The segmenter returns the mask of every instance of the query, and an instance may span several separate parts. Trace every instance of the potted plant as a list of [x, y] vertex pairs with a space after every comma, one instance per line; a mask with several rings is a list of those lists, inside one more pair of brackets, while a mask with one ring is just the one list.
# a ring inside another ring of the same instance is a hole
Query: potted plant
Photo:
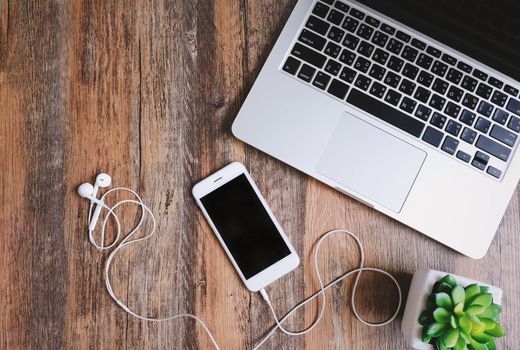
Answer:
[[496, 350], [495, 338], [504, 336], [505, 332], [499, 322], [502, 292], [499, 288], [460, 276], [452, 275], [437, 270], [424, 269], [416, 272], [413, 277], [402, 321], [402, 332], [411, 347], [418, 350], [445, 350], [449, 349], [460, 350]]

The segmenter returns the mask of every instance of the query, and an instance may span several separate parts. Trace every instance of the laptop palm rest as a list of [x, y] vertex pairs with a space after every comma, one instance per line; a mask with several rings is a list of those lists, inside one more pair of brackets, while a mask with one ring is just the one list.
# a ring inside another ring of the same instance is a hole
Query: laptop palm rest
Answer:
[[414, 146], [348, 113], [343, 113], [319, 161], [317, 171], [321, 174], [337, 183], [349, 192], [356, 193], [395, 212], [400, 212], [426, 157], [426, 153]]

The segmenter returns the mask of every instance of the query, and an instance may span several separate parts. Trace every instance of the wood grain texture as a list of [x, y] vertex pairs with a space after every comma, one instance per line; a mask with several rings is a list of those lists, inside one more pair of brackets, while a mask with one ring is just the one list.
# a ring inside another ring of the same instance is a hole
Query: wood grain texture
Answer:
[[[103, 266], [106, 256], [89, 245], [86, 229], [87, 203], [76, 195], [76, 187], [102, 171], [112, 174], [113, 185], [135, 188], [154, 211], [159, 223], [157, 235], [140, 245], [123, 250], [110, 271], [115, 292], [134, 310], [154, 317], [189, 311], [206, 320], [223, 349], [248, 349], [274, 324], [259, 295], [250, 294], [242, 285], [191, 197], [191, 185], [234, 159], [245, 163], [302, 258], [301, 267], [268, 288], [276, 309], [281, 315], [318, 286], [309, 260], [315, 240], [328, 229], [347, 228], [357, 233], [365, 245], [368, 265], [394, 272], [406, 292], [414, 270], [424, 267], [446, 270], [500, 286], [505, 290], [503, 322], [509, 335], [499, 341], [500, 349], [517, 349], [520, 343], [516, 330], [520, 322], [520, 194], [515, 193], [487, 256], [477, 261], [466, 258], [234, 139], [229, 128], [296, 0], [136, 1], [30, 1], [0, 0], [0, 255], [0, 349], [135, 349], [208, 349], [211, 342], [194, 321], [147, 323], [128, 316], [110, 299], [104, 287]], [[407, 349], [399, 334], [400, 319], [384, 328], [366, 328], [354, 318], [349, 306], [351, 279], [329, 291], [324, 321], [305, 337], [289, 337], [277, 332], [264, 347], [268, 349]], [[397, 299], [390, 282], [380, 275], [364, 274], [357, 298], [359, 311], [370, 320], [379, 321], [390, 315]], [[337, 237], [325, 246], [319, 263], [327, 280], [356, 265], [359, 254], [351, 241]], [[286, 321], [289, 328], [300, 329], [313, 322], [317, 302]], [[126, 227], [135, 223], [138, 210], [126, 206], [119, 213]]]

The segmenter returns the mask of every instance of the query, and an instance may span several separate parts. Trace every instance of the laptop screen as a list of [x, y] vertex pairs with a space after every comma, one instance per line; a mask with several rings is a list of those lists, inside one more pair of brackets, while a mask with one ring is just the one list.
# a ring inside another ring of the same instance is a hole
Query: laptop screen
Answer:
[[377, 0], [358, 0], [358, 1], [423, 33], [485, 64], [515, 79], [520, 82], [520, 1], [515, 0]]

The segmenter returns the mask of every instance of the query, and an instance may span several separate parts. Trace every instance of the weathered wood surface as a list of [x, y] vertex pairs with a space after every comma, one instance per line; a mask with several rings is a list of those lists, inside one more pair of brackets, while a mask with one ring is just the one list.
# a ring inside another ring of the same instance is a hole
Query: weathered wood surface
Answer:
[[[414, 270], [424, 266], [450, 271], [501, 286], [505, 290], [503, 321], [510, 335], [499, 342], [501, 349], [517, 349], [520, 343], [520, 219], [519, 194], [515, 193], [487, 257], [477, 262], [469, 259], [334, 191], [233, 138], [229, 127], [293, 6], [295, 0], [145, 1], [34, 1], [0, 0], [0, 349], [210, 348], [208, 337], [191, 321], [175, 321], [159, 324], [146, 323], [128, 316], [112, 302], [105, 289], [102, 271], [105, 256], [89, 245], [86, 233], [87, 202], [75, 194], [76, 187], [83, 181], [93, 181], [96, 173], [104, 170], [113, 176], [113, 184], [136, 188], [154, 211], [159, 222], [159, 233], [146, 243], [126, 249], [113, 265], [113, 288], [134, 310], [154, 316], [190, 311], [205, 319], [224, 349], [247, 349], [274, 323], [259, 296], [246, 292], [192, 199], [190, 189], [195, 182], [234, 159], [246, 164], [303, 259], [301, 267], [269, 288], [276, 309], [282, 314], [316, 287], [310, 259], [311, 246], [325, 230], [346, 227], [358, 233], [365, 245], [368, 265], [383, 268], [395, 273], [406, 291]], [[329, 302], [322, 324], [305, 337], [289, 337], [277, 332], [264, 348], [268, 349], [406, 349], [399, 332], [399, 320], [384, 328], [366, 328], [353, 317], [348, 304], [351, 280], [328, 293]], [[388, 280], [366, 273], [358, 295], [360, 309], [370, 320], [381, 320], [393, 311], [395, 295]], [[336, 240], [322, 256], [322, 268], [329, 277], [355, 265], [359, 256], [351, 242]], [[317, 305], [309, 306], [287, 324], [299, 329], [312, 321]], [[128, 226], [133, 223], [137, 210], [127, 206], [121, 215]]]

